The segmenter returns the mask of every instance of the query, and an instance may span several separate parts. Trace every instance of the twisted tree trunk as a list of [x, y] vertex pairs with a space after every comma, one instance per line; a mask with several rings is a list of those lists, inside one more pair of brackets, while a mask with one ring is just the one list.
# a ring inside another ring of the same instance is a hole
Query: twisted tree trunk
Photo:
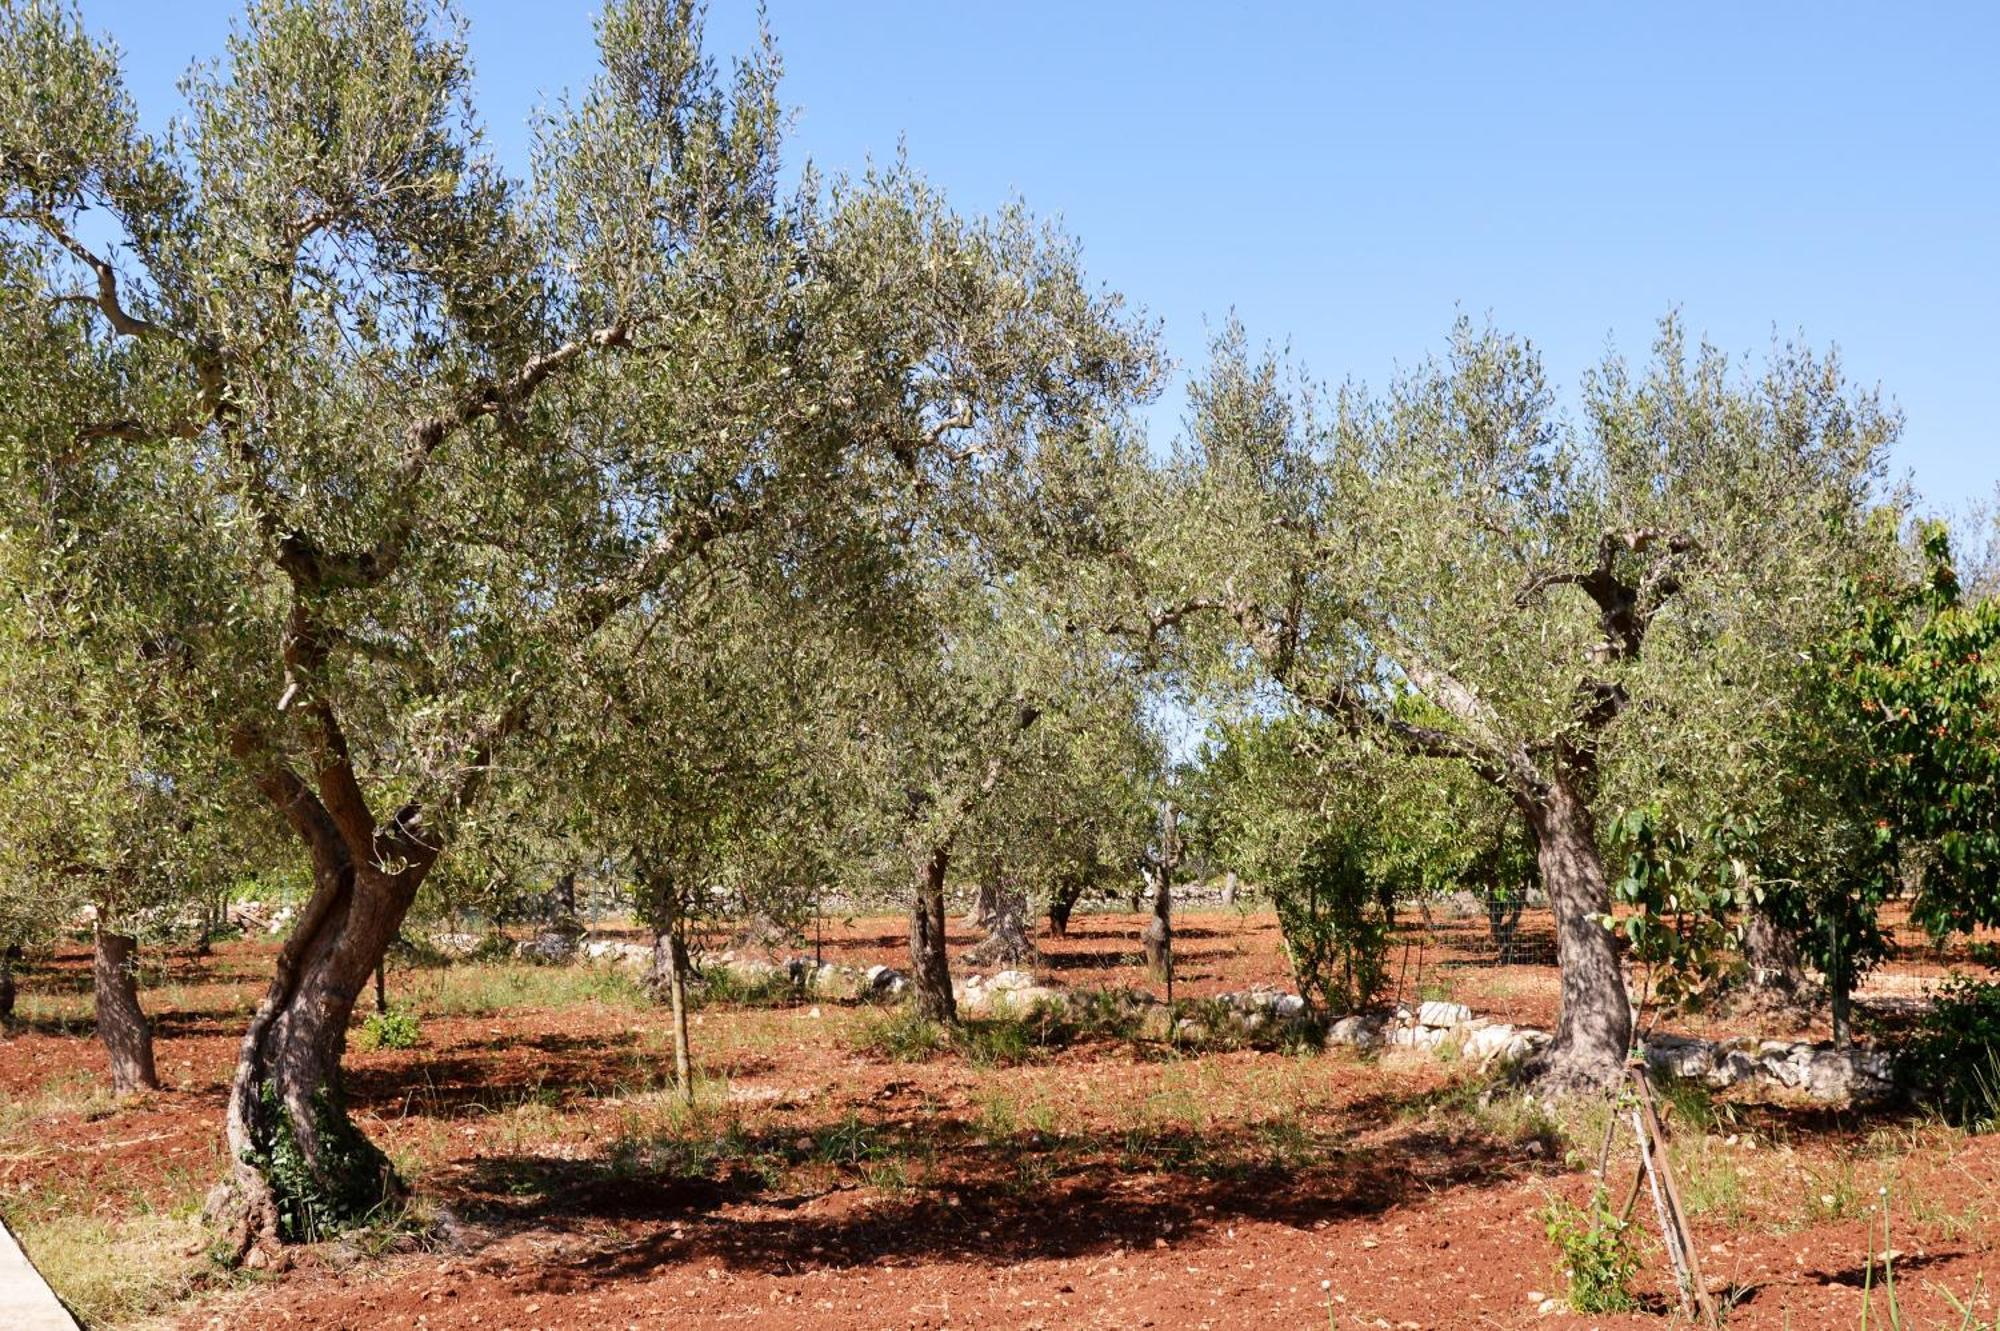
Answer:
[[136, 969], [137, 940], [131, 935], [114, 931], [100, 919], [95, 931], [93, 978], [96, 1029], [108, 1056], [114, 1092], [122, 1095], [159, 1088], [150, 1025], [139, 1002]]
[[[318, 788], [309, 787], [288, 765], [239, 735], [238, 755], [250, 763], [258, 787], [299, 836], [312, 865], [314, 887], [275, 963], [272, 978], [243, 1038], [229, 1094], [225, 1125], [232, 1172], [209, 1197], [208, 1213], [229, 1246], [239, 1255], [265, 1242], [314, 1241], [363, 1220], [402, 1192], [387, 1158], [353, 1125], [346, 1111], [340, 1071], [350, 1021], [441, 849], [441, 838], [426, 827], [414, 806], [406, 806], [384, 825], [371, 815], [343, 747], [317, 772]], [[327, 732], [337, 744], [340, 732], [329, 723]]]
[[1012, 883], [997, 881], [993, 884], [986, 922], [987, 936], [966, 955], [967, 961], [984, 966], [1036, 966], [1041, 962], [1041, 954], [1030, 933], [1028, 900], [1024, 892]]
[[942, 1022], [956, 1022], [957, 1014], [946, 950], [946, 916], [944, 888], [950, 861], [950, 849], [940, 846], [916, 863], [916, 882], [911, 914], [910, 947], [913, 989], [918, 1010], [925, 1018]]
[[254, 1015], [239, 1052], [228, 1103], [226, 1129], [233, 1165], [231, 1178], [210, 1198], [210, 1208], [240, 1252], [262, 1241], [313, 1241], [357, 1222], [402, 1192], [387, 1158], [354, 1127], [346, 1111], [340, 1071], [350, 1019], [415, 896], [421, 872], [384, 873], [374, 866], [358, 868], [343, 859], [318, 865], [316, 888], [280, 954], [270, 987]]
[[1539, 1061], [1538, 1080], [1553, 1090], [1588, 1090], [1611, 1086], [1621, 1078], [1632, 1035], [1632, 1013], [1615, 939], [1608, 925], [1611, 896], [1588, 805], [1564, 783], [1552, 782], [1539, 803], [1523, 804], [1536, 841], [1538, 866], [1555, 917], [1562, 984], [1559, 1020], [1554, 1042]]

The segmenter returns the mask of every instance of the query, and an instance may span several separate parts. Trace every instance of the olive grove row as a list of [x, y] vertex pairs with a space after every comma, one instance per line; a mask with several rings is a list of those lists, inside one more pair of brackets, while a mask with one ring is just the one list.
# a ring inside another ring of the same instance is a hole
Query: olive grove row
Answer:
[[[591, 876], [614, 878], [662, 939], [669, 987], [683, 982], [689, 925], [719, 910], [792, 925], [828, 895], [909, 909], [914, 1000], [938, 1020], [955, 1016], [944, 936], [947, 890], [974, 881], [1002, 952], [1086, 895], [1152, 879], [1157, 961], [1171, 965], [1171, 875], [1191, 855], [1262, 885], [1277, 900], [1309, 998], [1365, 1001], [1371, 939], [1397, 898], [1467, 882], [1539, 883], [1557, 927], [1563, 1007], [1538, 1073], [1552, 1089], [1613, 1082], [1633, 1039], [1625, 955], [1652, 960], [1684, 999], [1748, 980], [1796, 988], [1810, 964], [1840, 1005], [1882, 942], [1875, 911], [1900, 893], [1941, 933], [1995, 921], [1990, 612], [1886, 475], [1899, 418], [1827, 356], [1790, 344], [1745, 367], [1665, 321], [1642, 364], [1611, 357], [1561, 398], [1525, 339], [1462, 322], [1444, 351], [1381, 388], [1323, 389], [1231, 327], [1194, 372], [1181, 432], [1148, 440], [1140, 416], [1165, 379], [1157, 328], [1082, 272], [1075, 242], [1020, 209], [966, 218], [902, 161], [852, 179], [785, 169], [776, 48], [718, 62], [689, 0], [610, 0], [594, 82], [551, 100], [520, 178], [484, 154], [464, 44], [451, 18], [416, 0], [252, 0], [221, 59], [192, 71], [171, 133], [145, 133], [110, 44], [60, 4], [25, 0], [0, 21], [0, 945], [35, 944], [89, 909], [99, 943], [99, 1023], [123, 1086], [152, 1077], [130, 968], [134, 939], [253, 879], [292, 886], [298, 910], [244, 1036], [225, 1121], [234, 1169], [214, 1208], [241, 1245], [281, 1236], [297, 1178], [365, 1213], [387, 1174], [340, 1104], [348, 1021], [412, 911], [499, 904]], [[1208, 725], [1200, 759], [1170, 763], [1163, 711]]]

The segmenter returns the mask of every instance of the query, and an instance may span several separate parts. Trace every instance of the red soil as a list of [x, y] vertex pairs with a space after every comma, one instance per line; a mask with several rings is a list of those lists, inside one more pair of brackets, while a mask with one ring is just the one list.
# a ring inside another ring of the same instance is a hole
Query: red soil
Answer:
[[[425, 1016], [419, 1049], [351, 1055], [349, 1086], [357, 1119], [453, 1218], [429, 1249], [365, 1257], [336, 1244], [301, 1251], [290, 1271], [184, 1306], [184, 1328], [650, 1328], [747, 1324], [768, 1327], [1657, 1327], [1660, 1316], [1542, 1317], [1528, 1295], [1561, 1288], [1537, 1212], [1551, 1193], [1584, 1200], [1590, 1180], [1555, 1140], [1469, 1115], [1436, 1099], [1464, 1071], [1422, 1055], [1305, 1057], [1245, 1051], [1183, 1059], [1157, 1047], [1092, 1041], [1015, 1068], [980, 1068], [953, 1054], [904, 1065], [856, 1049], [870, 1011], [832, 1006], [698, 1013], [697, 1057], [729, 1092], [684, 1131], [660, 1097], [664, 1015], [620, 1002], [581, 1002], [476, 1016]], [[1943, 1298], [2000, 1273], [1990, 1251], [2000, 1199], [2000, 1146], [1887, 1117], [1745, 1105], [1707, 1144], [1740, 1178], [1740, 1204], [1708, 1210], [1694, 1224], [1708, 1274], [1743, 1289], [1731, 1328], [1855, 1326], [1875, 1187], [1889, 1186], [1906, 1319], [1957, 1325]], [[184, 1205], [221, 1172], [221, 1092], [267, 943], [175, 963], [146, 999], [159, 1022], [164, 1092], [120, 1105], [65, 1102], [0, 1146], [0, 1203], [15, 1220], [62, 1211]], [[1285, 979], [1271, 920], [1220, 912], [1187, 917], [1180, 932], [1180, 988], [1192, 996]], [[46, 1022], [0, 1042], [0, 1098], [37, 1096], [99, 1069], [96, 1046]], [[1555, 976], [1544, 967], [1450, 967], [1431, 954], [1421, 983], [1515, 1020], [1552, 1020]], [[1137, 983], [1137, 917], [1089, 915], [1049, 947], [1049, 975], [1069, 984]], [[894, 921], [867, 920], [828, 931], [828, 960], [896, 962], [903, 946]], [[77, 984], [82, 956], [69, 952], [26, 977], [34, 991]], [[1659, 1300], [1669, 1289], [1661, 1257], [1650, 1250], [1639, 1286]], [[392, 987], [422, 1004], [428, 977], [392, 974]]]

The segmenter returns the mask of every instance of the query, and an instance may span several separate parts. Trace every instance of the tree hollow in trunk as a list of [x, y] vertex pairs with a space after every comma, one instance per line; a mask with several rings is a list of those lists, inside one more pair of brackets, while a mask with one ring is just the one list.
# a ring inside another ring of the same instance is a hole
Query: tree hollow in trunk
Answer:
[[100, 926], [96, 928], [93, 967], [94, 1002], [97, 1032], [108, 1056], [114, 1092], [122, 1094], [159, 1088], [154, 1058], [151, 1029], [139, 1001], [136, 970], [137, 942], [133, 936]]

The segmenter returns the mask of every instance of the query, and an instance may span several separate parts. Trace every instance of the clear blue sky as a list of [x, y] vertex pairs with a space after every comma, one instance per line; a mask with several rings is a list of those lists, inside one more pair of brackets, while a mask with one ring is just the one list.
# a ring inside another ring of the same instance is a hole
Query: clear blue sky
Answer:
[[[965, 210], [988, 209], [1016, 193], [1081, 236], [1092, 273], [1162, 318], [1176, 360], [1198, 364], [1209, 332], [1234, 309], [1257, 340], [1285, 343], [1321, 377], [1375, 380], [1437, 348], [1460, 309], [1534, 338], [1565, 385], [1610, 342], [1637, 356], [1669, 306], [1728, 350], [1762, 352], [1774, 329], [1841, 346], [1853, 377], [1885, 387], [1908, 415], [1900, 461], [1938, 508], [1992, 496], [2000, 471], [2000, 9], [1990, 5], [1696, 4], [1186, 3], [904, 0], [768, 0], [799, 116], [792, 149], [836, 171], [888, 156], [904, 138], [912, 160]], [[489, 130], [503, 161], [521, 162], [528, 114], [545, 94], [586, 80], [594, 57], [587, 4], [464, 0]], [[216, 54], [236, 5], [207, 0], [84, 0], [87, 20], [121, 40], [135, 93], [151, 121], [176, 105], [173, 83], [191, 58]], [[754, 22], [747, 2], [714, 0], [710, 37], [717, 50], [740, 49]], [[1177, 390], [1160, 423], [1178, 419]]]

